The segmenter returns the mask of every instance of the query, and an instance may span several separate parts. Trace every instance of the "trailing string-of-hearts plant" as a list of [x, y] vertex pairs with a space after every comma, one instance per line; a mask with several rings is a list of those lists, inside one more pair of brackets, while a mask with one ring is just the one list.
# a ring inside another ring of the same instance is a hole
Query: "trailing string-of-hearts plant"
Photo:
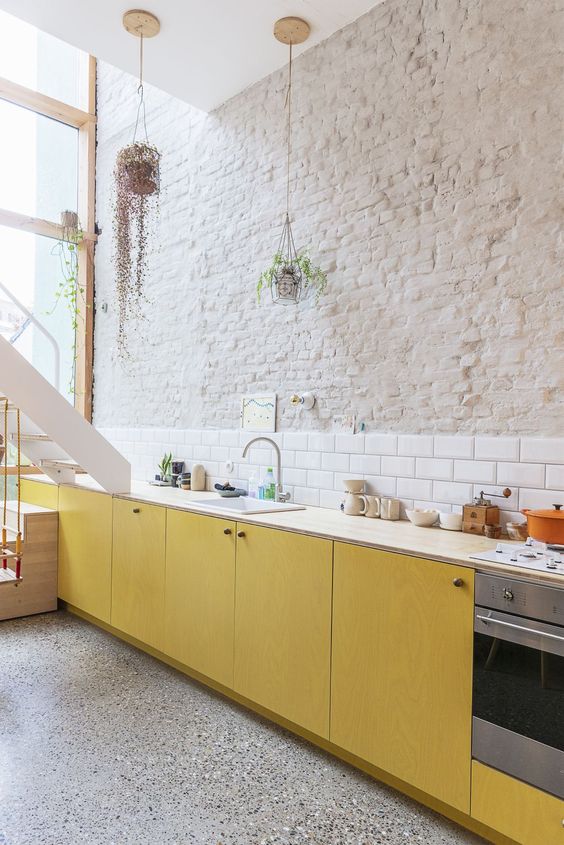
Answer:
[[[142, 305], [146, 299], [144, 290], [150, 244], [155, 228], [159, 210], [161, 152], [148, 140], [143, 85], [143, 47], [144, 37], [151, 37], [159, 32], [159, 21], [149, 13], [135, 10], [125, 13], [123, 22], [126, 29], [140, 39], [138, 105], [132, 143], [121, 149], [118, 153], [114, 170], [114, 219], [115, 233], [114, 256], [118, 313], [118, 352], [123, 359], [129, 357], [128, 339], [129, 320], [143, 318]], [[137, 132], [141, 119], [144, 131], [145, 141], [137, 141]]]

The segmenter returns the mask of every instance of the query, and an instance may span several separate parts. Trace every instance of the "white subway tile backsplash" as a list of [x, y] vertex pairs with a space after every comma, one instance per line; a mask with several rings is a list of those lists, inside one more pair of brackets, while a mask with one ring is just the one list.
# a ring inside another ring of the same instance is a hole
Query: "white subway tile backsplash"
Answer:
[[564, 490], [564, 466], [560, 465], [546, 465], [546, 487], [557, 490]]
[[415, 473], [415, 457], [410, 457], [383, 456], [381, 462], [381, 471], [382, 475], [387, 476], [414, 477]]
[[375, 476], [369, 476], [371, 475], [365, 477], [365, 488], [367, 493], [388, 496], [396, 496], [397, 488], [397, 480], [395, 477]]
[[494, 484], [496, 480], [496, 462], [461, 460], [454, 460], [454, 481], [461, 481], [478, 482], [486, 484]]
[[562, 504], [564, 508], [564, 495], [562, 491], [521, 488], [519, 491], [519, 509], [525, 508], [534, 509], [552, 509], [553, 504]]
[[[435, 507], [440, 510], [458, 510], [482, 490], [487, 494], [499, 493], [507, 486], [513, 490], [509, 499], [492, 499], [502, 509], [501, 522], [517, 518], [521, 507], [540, 508], [564, 501], [564, 438], [427, 435], [364, 434], [354, 435], [319, 432], [280, 432], [267, 435], [281, 446], [284, 488], [296, 492], [299, 502], [337, 508], [344, 496], [344, 481], [353, 478], [364, 479], [366, 492], [399, 497], [404, 506], [412, 502], [417, 507]], [[249, 451], [251, 463], [242, 458], [242, 447], [257, 434], [240, 430], [201, 430], [137, 428], [107, 428], [99, 430], [131, 461], [133, 478], [152, 479], [162, 454], [172, 448], [175, 458], [185, 461], [188, 471], [194, 462], [202, 462], [207, 469], [209, 490], [226, 475], [225, 462], [231, 459], [235, 464], [229, 479], [246, 487], [249, 475], [263, 476], [267, 466], [275, 466], [275, 453], [261, 441]]]
[[333, 487], [333, 473], [331, 472], [320, 470], [307, 470], [307, 486], [317, 488], [322, 488], [329, 489]]
[[350, 469], [351, 473], [369, 474], [374, 475], [379, 475], [381, 471], [381, 459], [379, 456], [371, 455], [360, 455], [354, 454], [350, 456]]
[[324, 453], [322, 455], [322, 461], [321, 465], [322, 469], [348, 473], [350, 469], [350, 455], [347, 453]]
[[335, 450], [338, 452], [361, 453], [365, 451], [365, 434], [337, 434], [335, 437]]
[[525, 437], [521, 439], [521, 449], [520, 458], [521, 462], [535, 462], [555, 464], [564, 464], [564, 438], [533, 438]]
[[434, 441], [432, 435], [398, 435], [398, 455], [402, 455], [420, 457], [429, 457], [433, 456]]
[[397, 435], [379, 434], [367, 434], [365, 437], [365, 451], [367, 454], [386, 455], [396, 455], [397, 453], [398, 444], [397, 443], [398, 439]]
[[289, 450], [295, 450], [306, 451], [308, 448], [308, 434], [299, 432], [285, 432], [283, 435], [283, 441], [284, 449]]
[[506, 461], [519, 461], [519, 438], [477, 436], [475, 439], [475, 458], [481, 460]]
[[436, 435], [434, 438], [434, 456], [441, 458], [473, 458], [474, 441], [473, 437], [453, 435]]
[[296, 451], [295, 456], [295, 466], [308, 469], [316, 469], [321, 467], [321, 453], [319, 452]]
[[419, 499], [428, 500], [432, 498], [432, 481], [428, 480], [411, 478], [397, 478], [397, 495], [400, 497], [408, 497], [414, 499]]
[[433, 481], [433, 498], [436, 500], [448, 501], [454, 504], [465, 504], [471, 501], [472, 495], [472, 485], [458, 482]]
[[308, 437], [308, 447], [310, 451], [320, 451], [326, 453], [334, 452], [335, 446], [335, 435], [322, 433], [311, 433]]
[[416, 463], [415, 476], [425, 478], [436, 480], [451, 480], [453, 477], [453, 461], [448, 459], [428, 458], [417, 458]]
[[545, 486], [545, 468], [544, 464], [531, 464], [503, 462], [498, 464], [497, 475], [497, 483], [503, 485], [525, 487], [537, 487], [541, 488]]

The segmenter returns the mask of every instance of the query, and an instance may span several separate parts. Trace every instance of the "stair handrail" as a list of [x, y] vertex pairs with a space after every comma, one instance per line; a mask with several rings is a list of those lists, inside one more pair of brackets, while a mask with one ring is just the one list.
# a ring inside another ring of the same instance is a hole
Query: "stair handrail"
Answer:
[[[46, 338], [53, 347], [54, 357], [54, 367], [55, 373], [53, 381], [53, 385], [60, 393], [60, 360], [61, 358], [59, 345], [56, 339], [42, 324], [26, 306], [17, 299], [13, 293], [0, 282], [0, 289], [24, 314], [29, 322], [33, 323]], [[19, 334], [13, 339], [17, 340]]]

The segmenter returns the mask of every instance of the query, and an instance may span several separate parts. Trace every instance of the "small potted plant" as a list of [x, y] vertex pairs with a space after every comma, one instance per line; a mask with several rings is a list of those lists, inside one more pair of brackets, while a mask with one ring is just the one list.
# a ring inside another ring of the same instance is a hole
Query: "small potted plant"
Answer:
[[163, 485], [171, 485], [171, 476], [172, 456], [172, 452], [168, 453], [169, 454], [165, 453], [161, 461], [158, 465], [158, 468], [160, 472], [160, 480]]
[[257, 298], [259, 302], [263, 288], [267, 287], [271, 292], [273, 300], [282, 304], [299, 302], [301, 297], [311, 291], [315, 291], [315, 298], [316, 304], [327, 287], [327, 275], [321, 268], [313, 265], [309, 256], [304, 249], [295, 254], [286, 255], [280, 251], [276, 252], [270, 266], [260, 276], [257, 285]]

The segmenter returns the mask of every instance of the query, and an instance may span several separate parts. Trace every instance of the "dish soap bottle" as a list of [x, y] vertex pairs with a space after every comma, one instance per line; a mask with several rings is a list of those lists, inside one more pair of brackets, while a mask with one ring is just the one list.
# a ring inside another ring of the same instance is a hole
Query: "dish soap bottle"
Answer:
[[265, 490], [264, 494], [264, 498], [268, 500], [274, 501], [275, 499], [276, 486], [272, 467], [268, 467], [264, 482], [264, 486]]
[[249, 478], [248, 483], [248, 494], [249, 498], [258, 498], [258, 484], [257, 479], [255, 473], [252, 473]]

